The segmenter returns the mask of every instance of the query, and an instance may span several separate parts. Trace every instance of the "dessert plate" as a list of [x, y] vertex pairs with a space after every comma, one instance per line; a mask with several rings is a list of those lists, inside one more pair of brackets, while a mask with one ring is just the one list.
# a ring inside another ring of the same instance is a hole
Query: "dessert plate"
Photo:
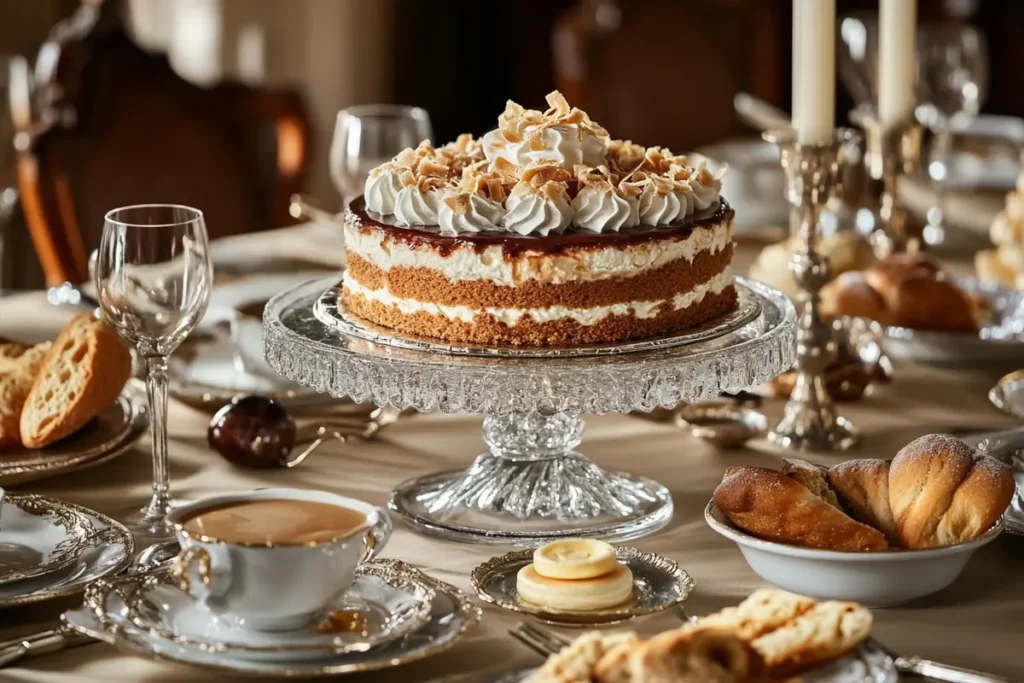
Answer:
[[[851, 654], [806, 672], [801, 673], [798, 679], [804, 683], [897, 683], [899, 678], [894, 662], [886, 653], [866, 642], [860, 646]], [[529, 669], [508, 674], [498, 679], [493, 683], [525, 683], [537, 669]]]
[[91, 522], [85, 515], [54, 499], [36, 495], [22, 494], [7, 494], [0, 505], [0, 585], [36, 578], [59, 570], [72, 564], [88, 546], [88, 540], [94, 532]]
[[[325, 608], [327, 615], [321, 622], [299, 630], [268, 633], [239, 627], [232, 619], [213, 616], [184, 592], [170, 576], [128, 577], [114, 583], [111, 590], [125, 606], [124, 618], [141, 631], [159, 639], [204, 650], [257, 661], [279, 661], [314, 658], [352, 652], [362, 652], [405, 636], [424, 626], [429, 619], [435, 591], [419, 576], [381, 566], [366, 565], [359, 567], [352, 588], [335, 603]], [[94, 610], [105, 611], [105, 605], [94, 603], [91, 593], [87, 602]]]
[[695, 586], [695, 582], [676, 562], [656, 554], [627, 547], [616, 548], [617, 559], [632, 571], [634, 583], [633, 595], [628, 601], [620, 605], [599, 610], [577, 611], [558, 610], [530, 603], [520, 598], [516, 589], [516, 577], [519, 570], [533, 561], [533, 550], [514, 551], [491, 559], [475, 568], [471, 574], [473, 588], [481, 599], [508, 610], [530, 615], [544, 622], [556, 625], [586, 627], [619, 623], [638, 617], [658, 613], [673, 607], [686, 599]]
[[130, 563], [133, 556], [134, 546], [132, 536], [125, 527], [105, 515], [68, 503], [61, 502], [61, 507], [81, 514], [88, 520], [93, 530], [84, 549], [74, 562], [64, 568], [36, 578], [0, 585], [0, 609], [30, 604], [76, 594], [95, 581], [120, 572]]
[[39, 480], [107, 461], [127, 451], [145, 432], [148, 425], [144, 402], [134, 398], [132, 392], [126, 391], [110, 406], [78, 432], [46, 448], [7, 453], [0, 460], [0, 485], [7, 486]]
[[617, 355], [693, 345], [713, 340], [740, 329], [758, 319], [762, 312], [761, 299], [741, 281], [735, 281], [739, 304], [735, 310], [700, 325], [689, 328], [677, 333], [635, 341], [566, 347], [491, 347], [469, 344], [450, 344], [429, 339], [397, 334], [393, 331], [372, 324], [347, 312], [342, 304], [340, 283], [324, 291], [314, 304], [313, 311], [316, 318], [325, 325], [362, 340], [408, 350], [437, 352], [460, 356], [525, 358], [579, 357]]
[[965, 292], [979, 295], [987, 302], [992, 312], [993, 322], [984, 326], [977, 335], [916, 330], [894, 326], [884, 327], [886, 352], [892, 357], [910, 359], [921, 362], [941, 364], [958, 363], [980, 364], [1019, 361], [1024, 355], [1024, 293], [1012, 291], [996, 284], [969, 277], [957, 279], [957, 283]]
[[417, 577], [434, 591], [429, 617], [423, 627], [391, 642], [364, 651], [329, 655], [315, 659], [258, 661], [240, 658], [228, 653], [211, 651], [192, 646], [182, 645], [139, 629], [124, 617], [125, 606], [119, 596], [110, 592], [109, 584], [95, 584], [90, 590], [92, 604], [104, 604], [105, 608], [98, 611], [83, 607], [66, 612], [61, 619], [73, 630], [114, 645], [126, 652], [154, 660], [178, 662], [220, 672], [274, 677], [291, 676], [327, 676], [387, 668], [429, 657], [449, 649], [480, 619], [481, 612], [464, 593], [453, 586], [429, 577], [407, 564], [396, 560], [378, 560], [366, 565]]

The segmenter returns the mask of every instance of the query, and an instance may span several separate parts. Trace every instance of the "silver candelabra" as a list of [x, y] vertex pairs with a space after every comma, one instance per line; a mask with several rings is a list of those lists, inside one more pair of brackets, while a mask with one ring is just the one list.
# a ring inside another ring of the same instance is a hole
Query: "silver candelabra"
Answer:
[[847, 420], [837, 415], [825, 385], [825, 371], [836, 358], [836, 343], [832, 326], [820, 319], [820, 291], [829, 280], [829, 263], [818, 251], [820, 213], [837, 189], [840, 158], [848, 146], [857, 144], [860, 134], [850, 129], [838, 129], [831, 140], [820, 143], [798, 143], [792, 131], [765, 133], [765, 139], [779, 146], [787, 184], [787, 198], [794, 214], [793, 228], [800, 240], [800, 248], [790, 261], [790, 268], [799, 287], [797, 301], [800, 311], [797, 332], [796, 381], [782, 420], [768, 437], [771, 442], [784, 448], [805, 451], [848, 450], [859, 442], [859, 433]]

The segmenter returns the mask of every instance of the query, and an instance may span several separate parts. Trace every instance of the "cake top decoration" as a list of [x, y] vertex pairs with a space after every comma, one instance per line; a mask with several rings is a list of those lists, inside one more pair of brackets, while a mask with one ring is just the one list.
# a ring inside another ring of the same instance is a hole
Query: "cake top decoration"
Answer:
[[453, 142], [434, 149], [427, 140], [372, 170], [367, 177], [364, 194], [367, 210], [401, 227], [421, 226], [450, 235], [484, 232], [503, 232], [542, 236], [567, 230], [613, 232], [643, 226], [653, 227], [671, 224], [718, 203], [724, 169], [714, 174], [705, 165], [691, 166], [687, 158], [660, 147], [645, 148], [630, 141], [610, 139], [607, 131], [556, 91], [546, 96], [549, 107], [545, 112], [524, 108], [511, 100], [498, 118], [498, 126], [478, 141], [466, 133]]

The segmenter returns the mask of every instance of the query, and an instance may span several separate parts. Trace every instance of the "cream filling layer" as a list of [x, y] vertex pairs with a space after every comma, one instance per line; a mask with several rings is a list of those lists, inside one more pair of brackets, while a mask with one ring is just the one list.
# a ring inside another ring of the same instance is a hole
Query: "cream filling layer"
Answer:
[[677, 294], [672, 299], [627, 302], [587, 308], [574, 308], [559, 306], [532, 309], [487, 307], [477, 308], [461, 305], [446, 305], [393, 296], [387, 289], [370, 289], [359, 283], [346, 272], [343, 279], [343, 288], [350, 293], [398, 310], [406, 315], [424, 313], [473, 324], [478, 315], [485, 314], [506, 325], [513, 326], [525, 317], [536, 323], [542, 323], [568, 318], [584, 326], [593, 325], [612, 315], [631, 315], [640, 319], [653, 318], [660, 314], [663, 306], [667, 306], [676, 311], [687, 308], [700, 302], [710, 293], [719, 294], [733, 283], [731, 270], [726, 269], [688, 292]]
[[386, 233], [379, 229], [362, 230], [349, 224], [345, 228], [346, 251], [362, 258], [383, 271], [387, 271], [394, 267], [425, 268], [441, 272], [450, 282], [486, 280], [505, 286], [515, 286], [528, 280], [548, 284], [597, 281], [612, 278], [633, 277], [664, 266], [682, 258], [691, 263], [697, 255], [706, 251], [717, 254], [731, 243], [731, 223], [724, 222], [715, 226], [695, 229], [685, 239], [656, 239], [646, 242], [596, 249], [577, 249], [555, 254], [527, 252], [507, 260], [500, 245], [492, 245], [479, 252], [470, 246], [459, 246], [444, 255], [427, 245], [410, 245], [401, 241], [387, 239]]

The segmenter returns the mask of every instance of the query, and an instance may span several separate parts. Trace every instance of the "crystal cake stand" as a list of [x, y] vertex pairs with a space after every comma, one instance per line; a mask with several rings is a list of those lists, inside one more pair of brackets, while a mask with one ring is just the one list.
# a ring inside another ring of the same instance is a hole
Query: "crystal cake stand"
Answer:
[[422, 532], [464, 542], [527, 545], [558, 537], [598, 537], [610, 540], [627, 540], [648, 534], [668, 523], [672, 514], [671, 492], [655, 481], [626, 473], [606, 471], [574, 450], [582, 440], [582, 413], [646, 411], [753, 387], [789, 369], [795, 361], [795, 308], [784, 295], [758, 283], [736, 278], [742, 304], [736, 313], [685, 334], [637, 343], [567, 349], [525, 350], [451, 346], [389, 335], [347, 318], [337, 302], [338, 274], [305, 283], [276, 295], [264, 309], [264, 345], [268, 363], [285, 378], [334, 396], [423, 411], [484, 413], [483, 433], [490, 452], [480, 455], [467, 470], [436, 473], [404, 481], [392, 493], [388, 506], [408, 523]]

